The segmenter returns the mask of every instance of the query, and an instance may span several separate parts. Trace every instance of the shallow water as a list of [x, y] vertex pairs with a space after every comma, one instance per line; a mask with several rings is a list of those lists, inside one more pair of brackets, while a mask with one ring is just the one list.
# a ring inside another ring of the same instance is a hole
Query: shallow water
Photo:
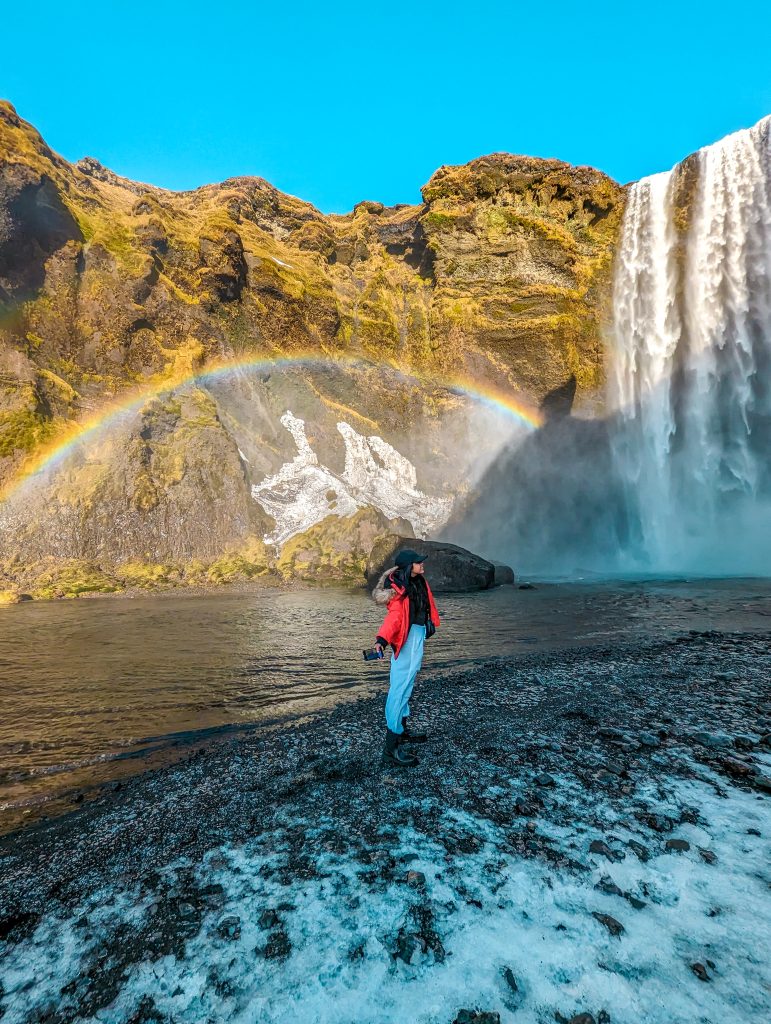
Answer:
[[[362, 592], [310, 590], [221, 593], [206, 596], [172, 595], [19, 605], [3, 609], [0, 620], [0, 823], [9, 828], [38, 805], [70, 791], [122, 777], [216, 736], [288, 716], [299, 716], [387, 686], [387, 663], [363, 663], [361, 649], [371, 644], [380, 621], [378, 611]], [[523, 651], [586, 644], [604, 646], [689, 630], [767, 630], [771, 621], [771, 580], [683, 580], [540, 584], [533, 591], [507, 587], [479, 594], [443, 596], [439, 602], [443, 626], [428, 646], [424, 670], [432, 674], [480, 659], [515, 658]]]

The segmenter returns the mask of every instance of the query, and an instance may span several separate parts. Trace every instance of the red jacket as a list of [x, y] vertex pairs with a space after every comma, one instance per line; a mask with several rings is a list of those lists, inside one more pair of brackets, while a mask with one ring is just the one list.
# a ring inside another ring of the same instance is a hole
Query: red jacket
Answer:
[[[378, 634], [384, 640], [392, 646], [396, 659], [407, 637], [410, 628], [409, 621], [410, 612], [409, 601], [404, 588], [398, 585], [393, 579], [394, 567], [383, 574], [373, 593], [374, 600], [379, 604], [387, 604], [387, 613]], [[430, 587], [426, 581], [430, 620], [436, 628], [440, 625], [440, 619]], [[384, 587], [387, 579], [392, 583], [390, 588]]]

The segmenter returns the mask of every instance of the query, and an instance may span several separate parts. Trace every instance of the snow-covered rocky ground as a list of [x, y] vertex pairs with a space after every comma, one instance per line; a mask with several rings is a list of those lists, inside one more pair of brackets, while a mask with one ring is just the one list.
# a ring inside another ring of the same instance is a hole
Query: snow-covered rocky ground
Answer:
[[416, 707], [431, 736], [416, 770], [402, 772], [379, 764], [381, 701], [365, 699], [306, 721], [221, 745], [104, 795], [69, 817], [7, 837], [1, 843], [0, 1014], [4, 1024], [32, 1021], [189, 1022], [408, 1022], [416, 1024], [573, 1021], [577, 1024], [740, 1024], [771, 1019], [771, 857], [771, 743], [768, 701], [771, 675], [771, 637], [710, 633], [627, 650], [579, 650], [475, 667], [421, 684]]

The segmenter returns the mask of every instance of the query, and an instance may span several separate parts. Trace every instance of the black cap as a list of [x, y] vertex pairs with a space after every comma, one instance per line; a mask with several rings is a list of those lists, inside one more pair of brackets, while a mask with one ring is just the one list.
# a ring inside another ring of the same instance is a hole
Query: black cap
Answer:
[[395, 565], [400, 568], [406, 568], [415, 563], [421, 563], [428, 557], [410, 549], [406, 549], [398, 552], [395, 559]]

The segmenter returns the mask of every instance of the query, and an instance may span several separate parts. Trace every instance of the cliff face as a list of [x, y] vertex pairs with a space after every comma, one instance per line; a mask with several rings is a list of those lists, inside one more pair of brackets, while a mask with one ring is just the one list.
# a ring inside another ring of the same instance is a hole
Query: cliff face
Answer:
[[[409, 382], [343, 372], [330, 384], [307, 374], [291, 393], [317, 421], [320, 444], [335, 435], [333, 418], [343, 406], [356, 429], [388, 437], [396, 411], [408, 447], [418, 430], [430, 443], [440, 472], [453, 453], [441, 440], [443, 414], [458, 402], [442, 385], [461, 376], [511, 389], [537, 402], [572, 380], [578, 401], [594, 401], [603, 377], [601, 335], [609, 297], [611, 257], [623, 210], [623, 189], [596, 170], [500, 153], [436, 172], [423, 190], [422, 205], [387, 208], [375, 202], [360, 202], [349, 215], [326, 215], [258, 178], [238, 178], [179, 194], [120, 178], [89, 157], [72, 165], [54, 153], [8, 103], [0, 102], [0, 483], [9, 483], [37, 449], [58, 436], [63, 426], [140, 386], [180, 380], [216, 361], [313, 353], [333, 359], [347, 357], [402, 369], [427, 382], [427, 399], [412, 402]], [[78, 520], [58, 519], [59, 556], [72, 558], [80, 536], [83, 557], [98, 550], [90, 524], [128, 503], [145, 518], [132, 520], [111, 557], [139, 557], [148, 537], [192, 537], [188, 544], [169, 542], [169, 551], [190, 556], [258, 532], [267, 522], [248, 496], [257, 468], [267, 474], [293, 455], [292, 445], [276, 423], [280, 402], [261, 426], [266, 444], [254, 447], [246, 466], [237, 450], [249, 441], [203, 394], [172, 401], [172, 411], [146, 408], [102, 464], [113, 467], [97, 480], [93, 453], [80, 465], [78, 485], [57, 484], [56, 499], [88, 494], [87, 510], [79, 496]], [[47, 548], [35, 526], [43, 511], [15, 508], [5, 535], [5, 549], [23, 533], [36, 557]], [[204, 486], [235, 510], [225, 525], [199, 495]], [[189, 525], [169, 528], [182, 509]], [[177, 505], [168, 512], [170, 487]]]

